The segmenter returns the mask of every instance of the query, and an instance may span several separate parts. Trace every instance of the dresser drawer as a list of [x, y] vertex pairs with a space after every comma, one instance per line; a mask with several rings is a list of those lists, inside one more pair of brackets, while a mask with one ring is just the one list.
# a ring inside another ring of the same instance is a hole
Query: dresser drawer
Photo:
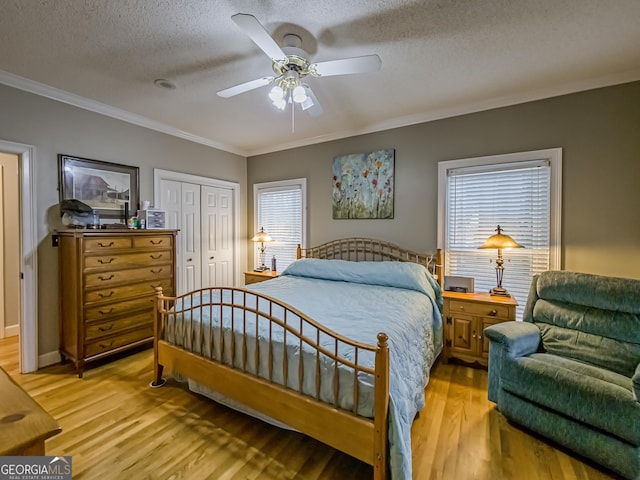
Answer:
[[143, 280], [148, 280], [153, 281], [157, 279], [172, 277], [172, 264], [152, 266], [137, 269], [121, 270], [107, 271], [85, 275], [85, 284], [87, 287], [106, 286], [130, 282], [137, 282]]
[[86, 356], [92, 356], [111, 351], [117, 348], [125, 346], [135, 342], [147, 339], [151, 340], [153, 337], [153, 326], [149, 324], [149, 326], [122, 334], [101, 339], [94, 342], [88, 342], [85, 346], [85, 352]]
[[145, 266], [172, 263], [172, 250], [159, 250], [150, 252], [124, 253], [111, 254], [95, 256], [87, 256], [84, 260], [85, 269], [98, 270], [111, 270], [141, 266]]
[[163, 291], [166, 295], [173, 295], [173, 283], [172, 279], [163, 279], [156, 281], [148, 281], [130, 285], [109, 287], [104, 289], [90, 290], [85, 291], [84, 296], [84, 300], [85, 304], [90, 304], [96, 302], [116, 302], [122, 299], [126, 299], [131, 297], [142, 296], [155, 295], [155, 291], [156, 287], [162, 287]]
[[86, 324], [85, 329], [85, 339], [88, 341], [94, 340], [112, 335], [120, 331], [129, 330], [138, 327], [148, 327], [149, 325], [153, 326], [153, 310], [149, 308], [146, 312], [142, 312], [105, 322]]
[[136, 237], [134, 236], [133, 240], [133, 244], [134, 248], [161, 248], [166, 249], [172, 247], [173, 236], [163, 236], [159, 235], [157, 236], [146, 236]]
[[129, 312], [137, 312], [141, 310], [145, 310], [155, 306], [156, 296], [149, 296], [121, 302], [114, 302], [104, 305], [86, 308], [84, 318], [86, 322], [102, 321], [107, 320], [113, 317], [117, 317]]
[[507, 318], [509, 314], [509, 310], [507, 306], [503, 305], [489, 304], [473, 302], [452, 300], [449, 302], [450, 308], [450, 313], [455, 315], [457, 313], [463, 313], [471, 315], [484, 316], [489, 316], [503, 318]]
[[86, 252], [101, 252], [122, 249], [128, 249], [132, 247], [132, 240], [128, 237], [106, 237], [102, 238], [98, 237], [99, 238], [85, 238], [83, 244], [83, 250]]

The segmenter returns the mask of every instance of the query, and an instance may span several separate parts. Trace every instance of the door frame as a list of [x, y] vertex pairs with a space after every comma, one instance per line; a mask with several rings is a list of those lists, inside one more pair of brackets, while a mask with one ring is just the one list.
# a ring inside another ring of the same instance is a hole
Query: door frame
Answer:
[[161, 201], [161, 180], [175, 181], [224, 188], [232, 190], [234, 205], [234, 286], [241, 285], [240, 246], [240, 183], [206, 177], [154, 168], [154, 205], [159, 205]]
[[35, 146], [0, 140], [0, 151], [18, 155], [19, 161], [20, 203], [19, 207], [20, 227], [20, 266], [21, 276], [20, 325], [19, 372], [26, 373], [37, 371], [38, 367], [38, 310], [37, 267], [38, 263], [37, 248], [37, 199], [35, 168]]

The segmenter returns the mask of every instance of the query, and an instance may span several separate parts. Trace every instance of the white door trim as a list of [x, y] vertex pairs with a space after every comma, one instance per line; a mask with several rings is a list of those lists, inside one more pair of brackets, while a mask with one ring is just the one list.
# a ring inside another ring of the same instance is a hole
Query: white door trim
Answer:
[[37, 212], [35, 168], [35, 146], [0, 140], [0, 151], [19, 155], [20, 201], [20, 240], [21, 252], [20, 265], [22, 276], [21, 289], [21, 298], [20, 347], [19, 364], [21, 373], [35, 372], [38, 368], [38, 360], [37, 271]]
[[234, 274], [235, 286], [242, 285], [240, 262], [240, 183], [206, 177], [154, 168], [154, 206], [161, 204], [161, 189], [160, 184], [162, 180], [168, 180], [225, 188], [233, 191], [234, 207], [234, 242], [235, 246], [234, 257]]

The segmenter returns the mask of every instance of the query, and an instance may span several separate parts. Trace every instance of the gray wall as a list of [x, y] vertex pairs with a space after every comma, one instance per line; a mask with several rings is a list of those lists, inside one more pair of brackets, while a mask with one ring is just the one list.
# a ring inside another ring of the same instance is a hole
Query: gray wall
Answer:
[[[257, 182], [306, 177], [308, 184], [308, 245], [316, 245], [331, 239], [347, 236], [369, 236], [386, 240], [420, 251], [430, 251], [436, 248], [437, 196], [437, 165], [439, 161], [513, 152], [563, 147], [562, 259], [564, 269], [640, 279], [640, 82], [626, 84], [538, 101], [299, 148], [248, 158], [248, 229], [253, 229], [253, 204], [251, 184]], [[388, 220], [333, 220], [331, 209], [331, 164], [336, 155], [376, 150], [382, 148], [394, 148], [396, 155], [395, 190], [395, 218]]]
[[[39, 353], [43, 354], [58, 350], [58, 277], [57, 250], [51, 246], [51, 232], [64, 226], [60, 222], [57, 185], [59, 153], [136, 166], [140, 168], [140, 199], [153, 199], [153, 167], [215, 178], [239, 183], [241, 192], [240, 219], [240, 238], [246, 238], [246, 158], [160, 133], [19, 90], [0, 85], [0, 139], [35, 146], [37, 191], [38, 281], [38, 309]], [[241, 268], [246, 268], [246, 245], [242, 243]]]

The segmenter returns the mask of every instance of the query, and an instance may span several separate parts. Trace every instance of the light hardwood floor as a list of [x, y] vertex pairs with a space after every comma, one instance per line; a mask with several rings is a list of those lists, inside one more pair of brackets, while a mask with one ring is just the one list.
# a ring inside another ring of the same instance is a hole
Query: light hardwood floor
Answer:
[[[261, 479], [370, 479], [373, 472], [371, 467], [300, 434], [282, 430], [231, 410], [190, 392], [181, 384], [172, 380], [163, 388], [153, 389], [148, 386], [152, 373], [152, 351], [147, 349], [103, 364], [89, 364], [83, 379], [78, 379], [70, 364], [52, 366], [33, 374], [18, 374], [18, 344], [15, 338], [0, 340], [0, 365], [62, 425], [62, 433], [46, 441], [47, 454], [73, 456], [73, 479]], [[467, 479], [486, 480], [515, 479], [519, 480], [568, 479], [598, 480], [616, 478], [592, 465], [508, 423], [486, 398], [487, 371], [456, 364], [439, 363], [433, 368], [431, 381], [425, 392], [427, 406], [414, 422], [412, 431], [414, 479]]]

